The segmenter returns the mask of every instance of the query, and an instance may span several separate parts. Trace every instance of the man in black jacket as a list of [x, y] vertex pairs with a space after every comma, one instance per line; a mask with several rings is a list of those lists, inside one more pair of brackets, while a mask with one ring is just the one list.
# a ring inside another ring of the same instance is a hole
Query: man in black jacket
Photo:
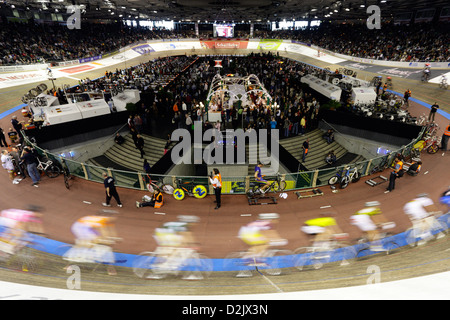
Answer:
[[141, 157], [142, 159], [145, 154], [144, 149], [144, 145], [145, 141], [144, 140], [140, 134], [137, 135], [136, 144], [135, 142], [136, 148], [140, 151]]
[[104, 179], [104, 183], [106, 194], [106, 202], [101, 204], [104, 206], [108, 206], [107, 207], [111, 206], [110, 201], [113, 196], [117, 203], [117, 207], [122, 207], [122, 204], [120, 198], [118, 194], [115, 186], [115, 182], [114, 178], [108, 176], [106, 172], [103, 172], [102, 175]]

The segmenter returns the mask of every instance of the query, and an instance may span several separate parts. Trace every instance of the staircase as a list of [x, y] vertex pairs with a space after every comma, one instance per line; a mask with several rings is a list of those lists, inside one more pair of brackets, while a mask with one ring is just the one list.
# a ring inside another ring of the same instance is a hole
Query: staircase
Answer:
[[359, 162], [365, 160], [362, 156], [348, 152], [344, 147], [335, 141], [329, 144], [326, 141], [323, 137], [324, 132], [320, 129], [316, 129], [303, 135], [288, 138], [280, 140], [280, 145], [282, 146], [298, 160], [301, 161], [303, 152], [302, 145], [305, 140], [309, 138], [309, 151], [304, 162], [301, 163], [310, 171], [328, 167], [324, 159], [332, 149], [336, 155], [337, 161], [336, 166], [343, 164]]
[[[124, 137], [125, 141], [122, 145], [115, 144], [110, 148], [101, 156], [89, 159], [86, 164], [90, 165], [89, 170], [91, 176], [90, 178], [94, 180], [104, 180], [101, 176], [102, 171], [108, 168], [123, 171], [123, 173], [116, 172], [115, 176], [117, 185], [133, 185], [138, 187], [137, 172], [144, 173], [143, 164], [144, 159], [146, 159], [152, 167], [164, 154], [164, 148], [166, 141], [162, 139], [153, 137], [143, 134], [141, 134], [145, 142], [144, 147], [145, 156], [141, 159], [140, 152], [135, 146], [131, 134], [127, 133]], [[173, 147], [174, 143], [172, 143], [169, 148]]]

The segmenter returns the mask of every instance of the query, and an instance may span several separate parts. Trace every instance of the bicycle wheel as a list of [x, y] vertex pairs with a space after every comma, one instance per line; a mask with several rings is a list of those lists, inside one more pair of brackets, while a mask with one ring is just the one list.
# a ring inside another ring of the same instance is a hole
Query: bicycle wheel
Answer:
[[358, 260], [363, 260], [367, 258], [371, 253], [370, 248], [370, 244], [367, 242], [360, 242], [355, 248], [356, 254], [355, 258]]
[[68, 189], [70, 189], [70, 185], [71, 175], [67, 173], [64, 173], [64, 179], [65, 187]]
[[380, 169], [382, 168], [381, 167], [377, 165], [378, 166], [373, 167], [370, 174], [372, 175], [373, 174], [384, 171]]
[[329, 259], [333, 262], [336, 262], [341, 266], [349, 265], [351, 260], [352, 260], [357, 257], [357, 252], [355, 248], [352, 246], [343, 246], [338, 248], [337, 248], [332, 251], [331, 259]]
[[352, 183], [355, 183], [359, 181], [361, 177], [361, 175], [359, 171], [355, 172], [355, 174], [352, 179]]
[[148, 191], [152, 194], [156, 191], [155, 190], [156, 186], [151, 183], [148, 183], [146, 186]]
[[417, 246], [418, 241], [421, 239], [420, 236], [421, 233], [419, 229], [413, 227], [406, 231], [405, 238], [406, 241], [409, 246], [413, 247]]
[[432, 154], [434, 154], [438, 152], [439, 151], [439, 147], [438, 144], [435, 143], [433, 144], [427, 148], [427, 153]]
[[294, 265], [292, 255], [294, 254], [288, 250], [269, 250], [269, 251], [266, 257], [264, 257], [265, 264], [258, 266], [258, 270], [265, 274], [273, 276], [283, 274], [289, 273], [291, 267]]
[[396, 242], [388, 238], [384, 239], [383, 238], [382, 245], [383, 248], [386, 252], [386, 254], [391, 254], [393, 253], [400, 248], [400, 245]]
[[164, 193], [172, 195], [173, 194], [175, 189], [174, 188], [174, 187], [168, 184], [164, 184], [162, 187], [162, 189]]
[[255, 183], [252, 189], [252, 195], [260, 195], [262, 194], [261, 189], [261, 188], [263, 185], [264, 184], [256, 183]]
[[197, 185], [193, 188], [192, 192], [195, 198], [200, 199], [205, 198], [207, 194], [207, 190], [205, 186], [201, 185]]
[[36, 245], [32, 248], [25, 246], [20, 249], [13, 255], [9, 259], [7, 264], [8, 268], [16, 270], [20, 270], [24, 272], [35, 272], [44, 265], [44, 257], [43, 253], [38, 252], [43, 251], [43, 247], [39, 245], [37, 247]]
[[142, 252], [135, 258], [132, 264], [133, 273], [138, 277], [142, 279], [161, 279], [166, 277], [168, 273], [163, 270], [157, 267], [168, 260], [165, 257], [159, 254], [152, 252]]
[[[295, 250], [294, 253], [298, 257], [294, 257], [294, 267], [301, 271], [310, 269], [314, 269], [316, 270], [322, 268], [324, 264], [328, 263], [332, 254], [328, 250], [318, 251], [321, 249], [317, 248], [306, 247], [302, 247]], [[314, 252], [310, 250], [318, 250]]]
[[59, 176], [61, 172], [60, 168], [58, 166], [51, 164], [45, 171], [46, 175], [50, 178], [55, 178]]
[[185, 280], [201, 280], [209, 277], [213, 270], [213, 265], [212, 260], [202, 254], [194, 253], [191, 257], [186, 260], [185, 267], [182, 269], [188, 269], [182, 273], [184, 273], [182, 278]]
[[420, 150], [417, 148], [413, 148], [411, 151], [411, 156], [414, 158], [419, 158], [421, 153], [420, 154]]
[[273, 184], [272, 189], [273, 192], [281, 192], [285, 190], [286, 186], [286, 182], [284, 180], [280, 180], [278, 183], [278, 181]]
[[245, 260], [244, 257], [246, 254], [245, 250], [241, 252], [235, 252], [228, 255], [224, 258], [223, 268], [225, 272], [230, 272], [236, 277], [252, 277], [252, 270], [254, 270], [254, 267], [249, 265], [250, 259]]
[[173, 197], [177, 200], [183, 200], [185, 197], [185, 192], [184, 190], [180, 188], [176, 188], [173, 193]]
[[338, 177], [336, 176], [331, 177], [328, 181], [328, 184], [331, 185], [333, 185], [337, 183], [338, 181]]
[[341, 189], [345, 189], [348, 185], [350, 182], [350, 178], [347, 176], [345, 176], [341, 179], [340, 184]]
[[432, 234], [438, 238], [447, 235], [448, 231], [448, 227], [447, 222], [436, 219], [432, 219], [434, 220], [432, 224], [431, 229]]

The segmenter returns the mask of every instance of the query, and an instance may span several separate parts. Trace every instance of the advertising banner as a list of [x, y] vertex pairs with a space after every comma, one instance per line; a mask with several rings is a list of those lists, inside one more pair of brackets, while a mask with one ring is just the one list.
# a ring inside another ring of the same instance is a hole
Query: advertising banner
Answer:
[[267, 50], [278, 50], [283, 41], [284, 40], [276, 39], [263, 39], [259, 41], [258, 49]]
[[79, 59], [79, 62], [80, 64], [93, 61], [102, 59], [102, 55], [97, 55], [99, 56], [90, 57]]
[[200, 41], [203, 49], [247, 49], [248, 43], [248, 41], [230, 40], [209, 40], [207, 41]]
[[142, 55], [145, 54], [147, 54], [151, 52], [155, 52], [155, 51], [151, 46], [147, 44], [143, 44], [132, 48], [132, 50], [133, 50], [138, 53]]

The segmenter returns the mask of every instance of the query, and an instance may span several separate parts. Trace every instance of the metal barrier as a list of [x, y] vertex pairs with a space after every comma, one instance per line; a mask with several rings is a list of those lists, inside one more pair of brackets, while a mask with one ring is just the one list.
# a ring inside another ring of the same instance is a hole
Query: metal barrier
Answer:
[[[388, 154], [360, 162], [329, 168], [318, 170], [287, 173], [283, 175], [286, 182], [286, 187], [285, 191], [290, 191], [318, 187], [328, 185], [328, 180], [338, 172], [341, 172], [345, 167], [349, 166], [352, 168], [357, 167], [362, 177], [370, 175], [374, 167], [386, 162], [390, 166], [394, 160], [396, 154], [401, 154], [405, 157], [409, 156], [415, 143], [420, 140], [425, 128], [423, 128], [419, 136], [406, 145]], [[106, 172], [116, 180], [116, 185], [119, 187], [141, 190], [146, 190], [149, 177], [149, 175], [143, 172], [137, 172], [118, 170], [111, 168], [106, 168], [78, 162], [68, 159], [64, 159], [72, 175], [86, 180], [103, 183], [102, 172]], [[250, 176], [222, 176], [223, 183], [222, 190], [222, 194], [245, 194], [254, 184], [254, 178]], [[202, 184], [206, 186], [209, 193], [212, 194], [213, 192], [209, 185], [209, 180], [207, 176], [187, 176], [157, 175], [151, 174], [151, 180], [160, 180], [167, 184], [175, 186], [178, 179], [185, 181], [192, 181], [198, 184]], [[62, 157], [41, 148], [27, 138], [24, 134], [26, 144], [31, 145], [41, 156], [45, 156], [61, 164], [62, 162]]]

